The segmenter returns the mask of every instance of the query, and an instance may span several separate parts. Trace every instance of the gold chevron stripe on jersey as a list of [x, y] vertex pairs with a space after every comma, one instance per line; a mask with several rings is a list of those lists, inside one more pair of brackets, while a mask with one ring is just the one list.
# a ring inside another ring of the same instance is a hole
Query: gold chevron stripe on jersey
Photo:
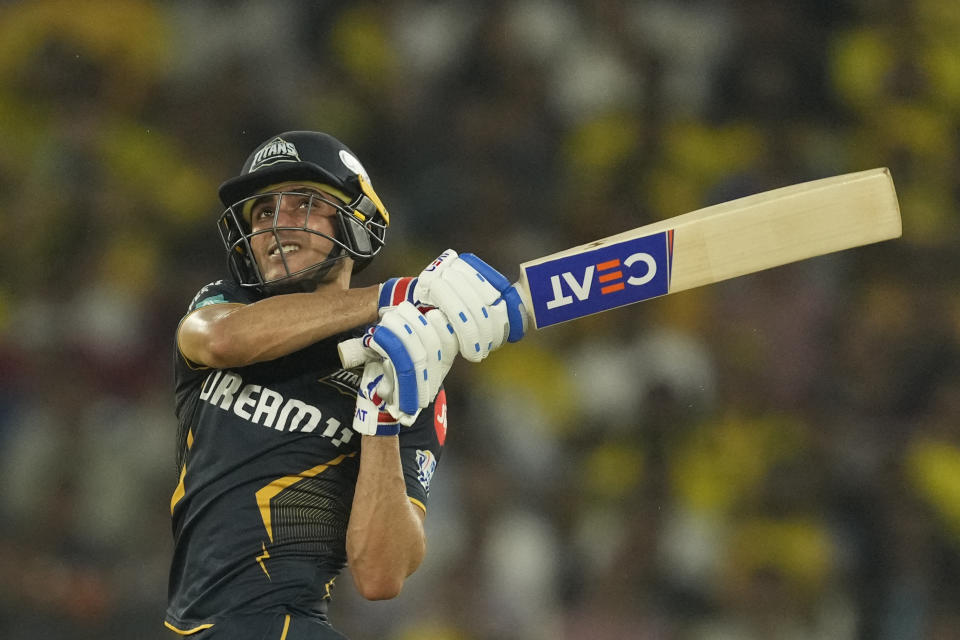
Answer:
[[182, 636], [187, 636], [212, 627], [215, 625], [213, 623], [203, 624], [193, 628], [186, 630], [179, 629], [168, 622], [164, 620], [164, 625], [169, 629], [175, 633]]
[[256, 492], [256, 499], [270, 542], [274, 542], [274, 537], [272, 525], [271, 504], [272, 499], [289, 487], [302, 480], [314, 477], [320, 474], [330, 467], [338, 465], [346, 459], [354, 457], [357, 452], [352, 452], [348, 454], [343, 454], [332, 460], [294, 475], [286, 476], [277, 479]]
[[[185, 495], [185, 483], [186, 465], [184, 464], [180, 474], [178, 484], [171, 498], [170, 509], [172, 515], [176, 505]], [[192, 449], [194, 438], [192, 429], [188, 431], [186, 445], [188, 450]]]

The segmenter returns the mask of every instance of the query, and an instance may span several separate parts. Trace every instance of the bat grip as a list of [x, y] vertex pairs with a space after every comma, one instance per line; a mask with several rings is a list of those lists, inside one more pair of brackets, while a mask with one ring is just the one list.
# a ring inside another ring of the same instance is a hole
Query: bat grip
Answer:
[[374, 350], [364, 345], [362, 338], [353, 338], [340, 342], [337, 347], [341, 363], [344, 368], [348, 369], [360, 366], [371, 360], [376, 360], [380, 359], [380, 355]]
[[525, 277], [512, 284], [519, 297], [520, 303], [519, 309], [523, 328], [523, 335], [527, 334], [531, 328], [536, 328], [536, 323], [532, 313], [533, 305], [531, 300], [528, 286]]

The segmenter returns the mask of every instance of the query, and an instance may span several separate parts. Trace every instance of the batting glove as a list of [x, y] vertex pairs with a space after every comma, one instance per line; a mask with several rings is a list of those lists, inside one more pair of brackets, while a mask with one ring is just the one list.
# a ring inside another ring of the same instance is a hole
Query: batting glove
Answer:
[[459, 343], [461, 356], [470, 361], [479, 362], [505, 342], [516, 342], [524, 336], [524, 320], [519, 294], [504, 276], [473, 254], [458, 255], [454, 250], [447, 250], [422, 272], [417, 280], [414, 295], [425, 303], [437, 307], [451, 322]]
[[[369, 328], [359, 343], [363, 350], [352, 362], [366, 362], [358, 402], [358, 412], [355, 417], [356, 429], [362, 433], [384, 430], [372, 426], [373, 407], [381, 414], [386, 414], [400, 424], [408, 426], [415, 420], [420, 410], [428, 406], [436, 396], [446, 375], [449, 371], [457, 352], [457, 342], [452, 330], [441, 312], [435, 309], [426, 309], [426, 316], [410, 303], [405, 301], [384, 311], [380, 323]], [[380, 427], [391, 422], [381, 415], [379, 421]]]

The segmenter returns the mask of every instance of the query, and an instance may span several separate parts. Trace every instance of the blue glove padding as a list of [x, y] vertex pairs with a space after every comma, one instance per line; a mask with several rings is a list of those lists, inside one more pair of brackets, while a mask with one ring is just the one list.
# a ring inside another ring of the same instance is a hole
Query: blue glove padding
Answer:
[[507, 315], [510, 327], [507, 342], [517, 342], [525, 335], [523, 303], [518, 292], [506, 277], [474, 254], [468, 253], [459, 255], [459, 258], [471, 266], [496, 289], [500, 292], [501, 297], [492, 304], [496, 305], [502, 303], [506, 305]]
[[404, 303], [410, 303], [425, 313], [427, 308], [437, 308], [445, 317], [459, 345], [460, 354], [472, 363], [481, 361], [505, 342], [516, 342], [525, 335], [525, 317], [520, 296], [515, 287], [500, 273], [474, 254], [459, 255], [449, 248], [429, 264], [418, 277], [391, 278], [380, 286], [378, 301], [380, 317]]
[[392, 364], [395, 379], [397, 407], [401, 413], [414, 414], [419, 410], [419, 399], [417, 368], [414, 357], [418, 356], [422, 362], [425, 353], [411, 354], [403, 340], [384, 324], [379, 324], [369, 329], [363, 339], [364, 345], [372, 348], [377, 351]]
[[[383, 365], [384, 376], [376, 389], [379, 397], [385, 400], [384, 408], [404, 425], [411, 424], [417, 412], [426, 407], [434, 400], [456, 356], [458, 343], [453, 329], [439, 310], [424, 308], [424, 314], [408, 301], [402, 301], [398, 305], [385, 308], [377, 325], [369, 328], [360, 342], [364, 349], [358, 353], [354, 350], [353, 357], [360, 356], [359, 362], [378, 361]], [[369, 389], [366, 395], [372, 400], [374, 389]], [[341, 357], [346, 353], [341, 349]], [[346, 343], [340, 346], [346, 348]]]
[[523, 337], [523, 319], [519, 304], [519, 296], [510, 296], [511, 303], [507, 302], [503, 292], [512, 290], [510, 284], [501, 274], [475, 256], [467, 260], [462, 259], [455, 251], [447, 249], [418, 276], [415, 296], [425, 304], [439, 309], [447, 318], [458, 341], [461, 356], [472, 362], [480, 362], [510, 338], [516, 341]]

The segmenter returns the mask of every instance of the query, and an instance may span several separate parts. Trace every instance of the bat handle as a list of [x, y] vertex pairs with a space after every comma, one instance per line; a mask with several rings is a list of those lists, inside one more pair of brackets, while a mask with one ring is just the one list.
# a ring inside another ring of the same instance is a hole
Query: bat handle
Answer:
[[380, 359], [380, 355], [374, 350], [364, 345], [362, 338], [353, 338], [340, 342], [337, 347], [341, 363], [344, 368], [348, 369], [360, 366], [372, 360], [376, 360]]
[[526, 335], [531, 329], [537, 327], [532, 312], [533, 306], [525, 274], [521, 279], [513, 283], [513, 287], [518, 293], [521, 303], [519, 308], [523, 327], [523, 334]]

